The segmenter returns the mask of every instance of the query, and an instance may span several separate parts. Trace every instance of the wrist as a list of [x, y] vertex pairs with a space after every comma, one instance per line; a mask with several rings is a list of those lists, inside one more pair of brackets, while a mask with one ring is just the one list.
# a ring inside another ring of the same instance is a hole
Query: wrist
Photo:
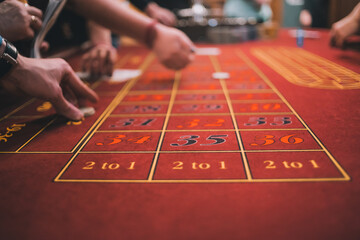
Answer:
[[112, 48], [112, 44], [105, 42], [93, 42], [92, 45], [93, 48], [97, 47], [101, 47]]
[[25, 68], [23, 67], [27, 65], [23, 63], [26, 61], [26, 57], [22, 56], [23, 55], [18, 54], [17, 60], [17, 64], [12, 66], [10, 70], [5, 74], [1, 77], [0, 76], [0, 80], [8, 79], [12, 74], [15, 71], [17, 71], [22, 68]]
[[360, 23], [360, 3], [358, 4], [357, 5], [351, 13], [351, 14], [357, 22], [358, 23]]
[[95, 38], [91, 39], [91, 44], [93, 47], [101, 45], [104, 46], [112, 46], [112, 41], [110, 37], [108, 38], [100, 37]]

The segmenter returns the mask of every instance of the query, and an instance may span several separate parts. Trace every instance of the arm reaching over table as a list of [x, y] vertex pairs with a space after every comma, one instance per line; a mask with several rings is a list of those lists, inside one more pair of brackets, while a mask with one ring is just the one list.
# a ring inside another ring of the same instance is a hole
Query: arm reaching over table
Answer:
[[98, 96], [80, 80], [67, 62], [62, 59], [37, 59], [27, 58], [19, 55], [14, 47], [0, 36], [1, 41], [0, 46], [0, 84], [7, 90], [15, 94], [23, 94], [45, 100], [50, 101], [54, 107], [57, 113], [73, 120], [79, 120], [83, 118], [83, 113], [76, 107], [78, 103], [87, 100], [94, 102], [98, 101]]
[[337, 22], [332, 25], [331, 34], [331, 40], [332, 45], [333, 45], [340, 48], [344, 47], [344, 43], [345, 43], [347, 38], [352, 35], [357, 33], [360, 29], [360, 3], [358, 3], [356, 7], [354, 9], [349, 15]]
[[116, 50], [112, 45], [111, 35], [111, 31], [89, 20], [88, 25], [91, 43], [93, 47], [83, 55], [82, 60], [82, 71], [90, 73], [91, 76], [99, 76], [104, 75], [111, 76], [112, 74], [114, 65], [117, 60], [117, 54]]
[[150, 17], [157, 20], [158, 21], [163, 24], [169, 26], [174, 26], [176, 22], [176, 16], [169, 10], [165, 8], [160, 7], [159, 5], [153, 2], [149, 2], [151, 3], [148, 3], [145, 9], [145, 13]]
[[10, 73], [0, 80], [5, 89], [11, 92], [24, 94], [51, 102], [57, 113], [73, 120], [79, 120], [83, 118], [83, 114], [76, 106], [79, 101], [86, 99], [96, 102], [98, 99], [97, 95], [80, 80], [69, 65], [62, 59], [33, 59], [24, 57], [19, 54], [18, 63]]
[[162, 64], [169, 68], [175, 69], [179, 69], [183, 68], [193, 60], [194, 56], [192, 50], [194, 48], [193, 44], [185, 34], [178, 30], [156, 23], [150, 18], [127, 8], [118, 2], [111, 0], [95, 0], [91, 1], [85, 0], [70, 0], [69, 3], [74, 10], [80, 14], [115, 32], [127, 35], [145, 44], [154, 51]]

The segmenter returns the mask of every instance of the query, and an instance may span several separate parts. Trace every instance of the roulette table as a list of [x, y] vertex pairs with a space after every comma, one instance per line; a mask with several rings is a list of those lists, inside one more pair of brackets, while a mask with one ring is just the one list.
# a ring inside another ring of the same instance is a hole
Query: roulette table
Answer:
[[[198, 45], [199, 48], [217, 48], [219, 54], [197, 56], [194, 62], [184, 70], [175, 72], [162, 67], [151, 52], [142, 47], [124, 47], [119, 50], [118, 69], [140, 70], [142, 74], [125, 82], [99, 81], [88, 84], [100, 95], [100, 101], [93, 106], [96, 110], [95, 114], [79, 122], [70, 121], [56, 115], [50, 103], [34, 99], [22, 99], [2, 93], [0, 123], [0, 232], [3, 239], [360, 239], [360, 163], [359, 159], [360, 115], [360, 53], [355, 51], [345, 51], [329, 48], [329, 32], [320, 30], [318, 39], [305, 40], [303, 48], [297, 47], [295, 39], [290, 37], [286, 31], [281, 31], [276, 39], [224, 45]], [[79, 69], [79, 56], [68, 59], [74, 69]], [[223, 73], [215, 78], [213, 73]]]

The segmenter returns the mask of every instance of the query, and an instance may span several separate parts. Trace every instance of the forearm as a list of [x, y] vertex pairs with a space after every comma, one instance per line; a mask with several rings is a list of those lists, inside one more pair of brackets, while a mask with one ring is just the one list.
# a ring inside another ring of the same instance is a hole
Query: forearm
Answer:
[[139, 41], [144, 42], [147, 27], [153, 20], [124, 6], [117, 1], [113, 0], [70, 0], [69, 2], [71, 7], [77, 12], [90, 20], [92, 20], [105, 27], [115, 32], [127, 35]]
[[355, 18], [353, 19], [357, 19], [356, 20], [360, 25], [360, 3], [358, 3], [354, 9], [351, 13], [351, 15]]
[[90, 38], [91, 42], [93, 45], [102, 44], [106, 44], [111, 45], [111, 31], [99, 25], [92, 21], [88, 21], [88, 25]]

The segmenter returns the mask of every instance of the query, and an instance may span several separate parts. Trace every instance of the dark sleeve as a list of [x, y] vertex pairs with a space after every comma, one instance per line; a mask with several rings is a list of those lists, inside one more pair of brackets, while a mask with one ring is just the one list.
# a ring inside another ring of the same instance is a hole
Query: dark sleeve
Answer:
[[309, 10], [312, 9], [312, 1], [311, 0], [309, 1], [310, 0], [305, 0], [304, 2], [303, 9]]
[[131, 3], [135, 6], [142, 11], [144, 11], [148, 4], [149, 4], [150, 0], [130, 0]]
[[305, 0], [304, 2], [303, 9], [305, 9], [311, 11], [316, 11], [318, 12], [322, 10], [327, 8], [329, 4], [329, 0]]
[[304, 9], [308, 10], [312, 16], [313, 20], [312, 25], [312, 27], [317, 28], [324, 28], [329, 27], [328, 19], [329, 5], [329, 0], [305, 0], [304, 5]]

